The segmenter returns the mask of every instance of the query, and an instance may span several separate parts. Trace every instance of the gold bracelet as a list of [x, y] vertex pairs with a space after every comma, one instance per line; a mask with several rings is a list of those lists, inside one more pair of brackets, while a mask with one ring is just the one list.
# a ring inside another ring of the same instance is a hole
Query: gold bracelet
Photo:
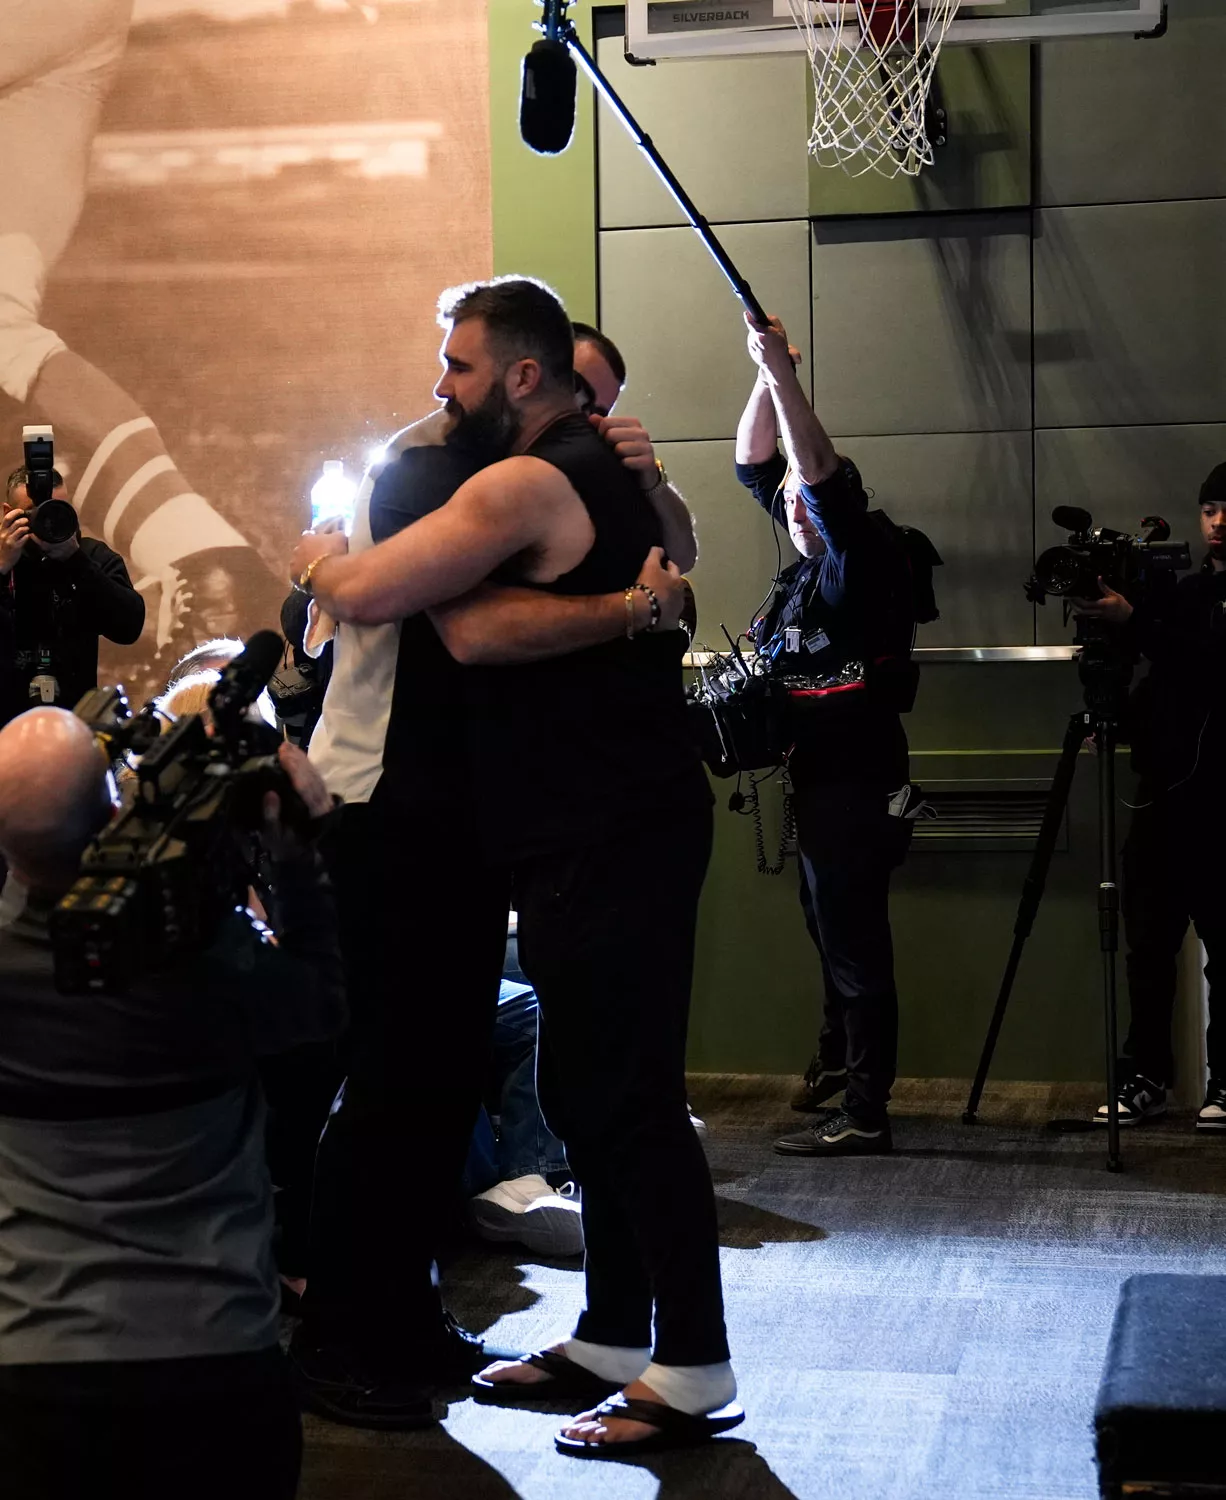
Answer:
[[313, 559], [303, 571], [294, 585], [295, 589], [309, 597], [313, 597], [312, 576], [317, 566], [331, 554], [324, 553]]
[[626, 615], [626, 638], [631, 641], [635, 635], [634, 601], [635, 587], [631, 586], [625, 590], [624, 599]]

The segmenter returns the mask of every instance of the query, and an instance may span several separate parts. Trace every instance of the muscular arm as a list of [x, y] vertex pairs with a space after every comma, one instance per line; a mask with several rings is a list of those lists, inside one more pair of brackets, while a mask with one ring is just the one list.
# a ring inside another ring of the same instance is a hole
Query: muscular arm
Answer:
[[[796, 372], [798, 354], [788, 345], [786, 333], [777, 318], [770, 318], [766, 326], [759, 327], [746, 314], [749, 354], [758, 366], [758, 378], [770, 391], [777, 423], [790, 459], [801, 481], [811, 485], [819, 484], [836, 471], [838, 456], [801, 385]], [[756, 390], [742, 423], [750, 416], [757, 394]], [[761, 416], [761, 430], [765, 432], [765, 418]]]
[[[587, 596], [560, 596], [528, 588], [483, 585], [467, 595], [430, 611], [430, 618], [451, 655], [463, 665], [503, 665], [520, 664], [563, 655], [621, 637], [626, 631], [625, 593]], [[636, 632], [646, 628], [650, 615], [649, 601], [641, 591], [636, 590], [632, 602]]]
[[802, 388], [794, 370], [790, 367], [769, 375], [770, 389], [781, 434], [802, 482], [812, 485], [819, 484], [835, 472], [838, 460], [833, 444], [823, 428]]
[[321, 607], [340, 622], [370, 625], [392, 622], [464, 595], [481, 583], [502, 563], [521, 553], [547, 549], [557, 530], [579, 519], [590, 529], [590, 520], [564, 476], [555, 467], [525, 455], [494, 464], [467, 481], [446, 504], [380, 544], [354, 555], [326, 557], [312, 573], [313, 592]]
[[665, 554], [674, 561], [683, 572], [688, 572], [697, 561], [698, 551], [692, 516], [684, 499], [672, 483], [658, 487], [649, 493], [649, 499], [662, 527]]
[[[432, 621], [452, 656], [463, 664], [508, 665], [563, 655], [622, 637], [627, 629], [626, 591], [590, 596], [562, 596], [540, 589], [483, 584], [473, 592], [429, 612]], [[664, 563], [661, 547], [653, 547], [634, 581], [655, 594], [661, 612], [657, 630], [675, 630], [690, 594], [675, 562]], [[651, 609], [648, 593], [635, 587], [630, 600], [635, 636], [650, 629]]]
[[775, 406], [770, 387], [763, 373], [760, 371], [738, 424], [736, 435], [735, 462], [744, 465], [765, 463], [776, 455], [778, 442], [778, 425]]

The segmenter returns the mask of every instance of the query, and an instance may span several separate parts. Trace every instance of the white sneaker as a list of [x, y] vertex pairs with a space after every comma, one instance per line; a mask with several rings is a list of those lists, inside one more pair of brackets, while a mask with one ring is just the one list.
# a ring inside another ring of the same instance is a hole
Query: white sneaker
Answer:
[[687, 1103], [687, 1109], [689, 1121], [699, 1138], [705, 1138], [708, 1134], [708, 1128], [704, 1120], [698, 1117]]
[[553, 1257], [582, 1255], [584, 1242], [580, 1205], [572, 1183], [556, 1191], [537, 1173], [515, 1179], [501, 1182], [472, 1199], [469, 1206], [470, 1218], [477, 1233], [486, 1240], [497, 1242], [518, 1242], [537, 1253]]

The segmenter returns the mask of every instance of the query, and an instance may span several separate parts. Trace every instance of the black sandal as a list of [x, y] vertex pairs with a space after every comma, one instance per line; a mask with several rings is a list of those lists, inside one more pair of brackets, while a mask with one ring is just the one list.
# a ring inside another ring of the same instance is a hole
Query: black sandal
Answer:
[[489, 1380], [478, 1374], [472, 1377], [472, 1383], [484, 1393], [493, 1393], [518, 1401], [544, 1400], [549, 1401], [574, 1397], [604, 1399], [619, 1389], [619, 1383], [602, 1379], [573, 1360], [549, 1350], [542, 1350], [521, 1356], [518, 1362], [544, 1372], [549, 1377], [542, 1382], [523, 1383], [501, 1380]]
[[594, 1416], [631, 1420], [651, 1425], [657, 1431], [644, 1438], [618, 1442], [593, 1442], [568, 1438], [559, 1433], [555, 1438], [555, 1446], [559, 1452], [576, 1457], [596, 1459], [619, 1459], [655, 1452], [701, 1445], [741, 1424], [745, 1414], [739, 1404], [731, 1403], [709, 1414], [697, 1416], [687, 1414], [657, 1402], [625, 1397], [619, 1394], [603, 1402], [594, 1410]]

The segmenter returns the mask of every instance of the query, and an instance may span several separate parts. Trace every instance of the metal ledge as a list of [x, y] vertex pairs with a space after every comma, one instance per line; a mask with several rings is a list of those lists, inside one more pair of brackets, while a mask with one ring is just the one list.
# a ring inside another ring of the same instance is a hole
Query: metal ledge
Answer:
[[[942, 663], [1068, 662], [1076, 658], [1078, 648], [1070, 645], [1055, 646], [994, 646], [919, 648], [912, 654], [919, 665]], [[683, 665], [689, 668], [709, 667], [720, 659], [720, 653], [701, 651], [686, 654]]]

